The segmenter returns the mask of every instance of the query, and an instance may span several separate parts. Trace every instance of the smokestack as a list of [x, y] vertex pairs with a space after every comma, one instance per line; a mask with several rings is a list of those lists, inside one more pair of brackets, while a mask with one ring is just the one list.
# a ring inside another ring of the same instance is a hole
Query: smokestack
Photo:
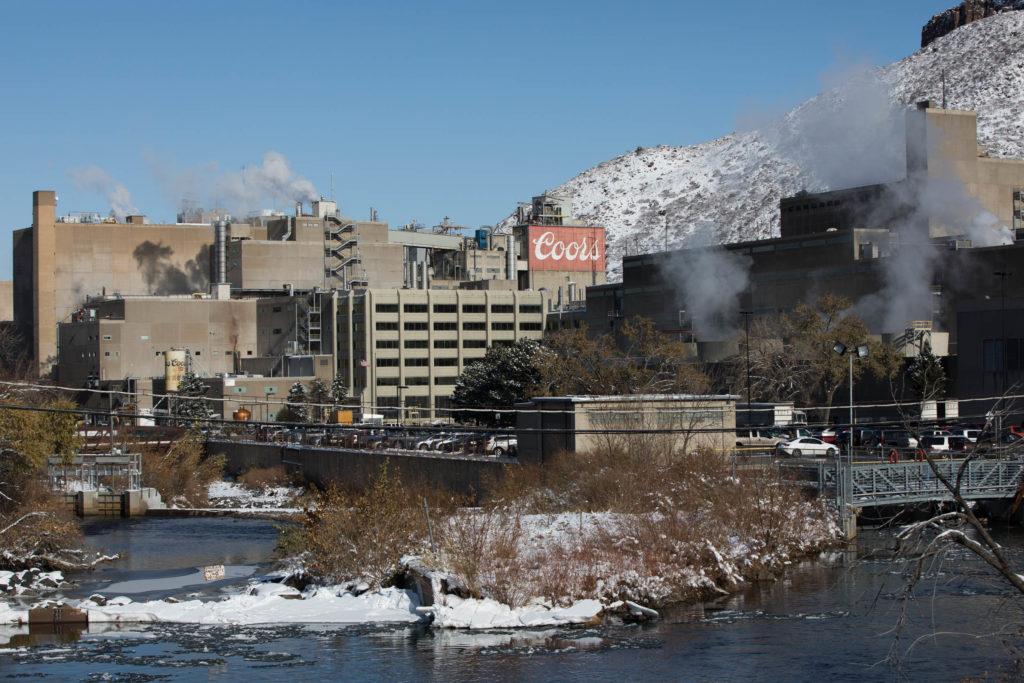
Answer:
[[297, 217], [301, 217], [302, 215], [303, 205], [301, 201], [297, 201], [295, 205], [295, 216]]
[[226, 251], [228, 228], [228, 223], [223, 220], [218, 220], [214, 222], [215, 242], [215, 284], [224, 284], [228, 283], [226, 269]]
[[514, 235], [510, 232], [507, 236], [506, 249], [506, 261], [507, 279], [516, 280], [516, 260]]
[[568, 300], [570, 303], [576, 300], [576, 282], [568, 282]]

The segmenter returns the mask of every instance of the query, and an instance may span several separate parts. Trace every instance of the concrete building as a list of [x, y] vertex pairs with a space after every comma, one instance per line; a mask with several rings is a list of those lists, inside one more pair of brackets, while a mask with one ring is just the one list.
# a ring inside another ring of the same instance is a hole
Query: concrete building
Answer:
[[[661, 457], [668, 458], [673, 454], [703, 451], [728, 453], [735, 441], [737, 395], [625, 395], [620, 396], [577, 396], [541, 397], [516, 405], [518, 456], [521, 462], [541, 463], [562, 452], [582, 453], [601, 448], [641, 449], [654, 460]], [[633, 430], [631, 434], [622, 434], [619, 430]]]
[[257, 340], [257, 303], [255, 299], [233, 300], [164, 296], [160, 297], [130, 297], [95, 301], [73, 313], [70, 320], [59, 324], [59, 345], [58, 382], [66, 386], [85, 386], [89, 380], [97, 380], [102, 383], [132, 379], [149, 379], [164, 376], [164, 352], [173, 349], [188, 349], [195, 371], [205, 376], [237, 372], [241, 358], [256, 356], [259, 346]]
[[0, 322], [9, 322], [14, 320], [13, 289], [13, 280], [0, 280]]
[[[1024, 160], [995, 160], [978, 154], [975, 114], [960, 112], [922, 106], [907, 113], [907, 178], [899, 182], [818, 194], [801, 194], [781, 200], [782, 237], [727, 245], [716, 249], [697, 249], [624, 257], [622, 283], [588, 288], [585, 310], [549, 314], [551, 327], [585, 324], [596, 332], [614, 331], [624, 319], [635, 316], [651, 317], [660, 329], [689, 344], [693, 357], [713, 362], [735, 354], [740, 310], [750, 310], [756, 315], [775, 315], [831, 292], [851, 300], [874, 334], [896, 340], [917, 329], [929, 329], [935, 349], [947, 348], [950, 355], [957, 355], [957, 313], [962, 307], [998, 296], [1004, 284], [1006, 296], [1024, 296], [1024, 277], [1008, 278], [1003, 284], [994, 274], [998, 272], [1021, 272], [1024, 240], [997, 246], [980, 246], [971, 239], [977, 234], [969, 220], [988, 212], [1009, 228], [1019, 228], [1024, 177]], [[686, 271], [707, 266], [732, 265], [749, 280], [733, 300], [720, 302], [717, 320], [697, 320], [684, 284]], [[901, 270], [922, 273], [929, 281], [907, 283], [926, 297], [898, 321], [888, 307], [889, 300], [902, 293], [892, 274]], [[950, 223], [955, 211], [929, 212], [920, 206], [933, 192], [948, 190], [951, 205], [965, 207], [963, 223]]]
[[[568, 226], [571, 205], [565, 208], [565, 219], [538, 208], [538, 220], [546, 221], [542, 254], [517, 258], [516, 245], [527, 255], [535, 224], [521, 226], [515, 238], [478, 231], [474, 237], [452, 233], [459, 228], [446, 221], [432, 230], [416, 229], [391, 230], [375, 218], [363, 221], [343, 217], [332, 200], [313, 201], [310, 214], [297, 204], [294, 215], [268, 213], [228, 223], [221, 241], [214, 225], [193, 223], [148, 224], [143, 216], [129, 216], [124, 223], [94, 214], [57, 215], [57, 195], [52, 190], [33, 193], [33, 226], [13, 232], [13, 318], [42, 374], [49, 373], [57, 356], [57, 329], [92, 297], [177, 296], [211, 293], [220, 297], [268, 298], [286, 293], [306, 298], [295, 339], [307, 354], [319, 355], [318, 305], [321, 294], [335, 289], [442, 288], [510, 289], [549, 289], [557, 301], [583, 298], [584, 284], [604, 281], [603, 228]], [[223, 219], [223, 211], [206, 212], [194, 207], [180, 215], [183, 220]], [[585, 230], [583, 235], [562, 230]]]
[[547, 295], [542, 292], [455, 290], [368, 289], [359, 291], [338, 291], [332, 297], [334, 327], [328, 335], [336, 341], [337, 373], [348, 382], [349, 392], [366, 412], [381, 411], [394, 415], [402, 408], [408, 419], [436, 419], [449, 417], [450, 399], [457, 378], [467, 364], [484, 356], [488, 347], [512, 343], [521, 338], [540, 339], [543, 334]]

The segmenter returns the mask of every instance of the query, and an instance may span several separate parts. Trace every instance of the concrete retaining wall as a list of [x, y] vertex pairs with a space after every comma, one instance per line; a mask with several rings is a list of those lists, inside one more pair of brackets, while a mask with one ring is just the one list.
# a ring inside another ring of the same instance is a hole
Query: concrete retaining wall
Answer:
[[462, 494], [477, 495], [485, 491], [489, 484], [499, 480], [506, 465], [518, 463], [510, 458], [445, 456], [411, 453], [407, 454], [334, 448], [323, 448], [254, 442], [217, 441], [211, 439], [207, 444], [207, 453], [224, 455], [226, 472], [233, 476], [250, 469], [286, 465], [290, 471], [297, 471], [308, 481], [322, 488], [332, 485], [357, 490], [367, 487], [385, 466], [405, 483], [418, 486], [443, 489]]

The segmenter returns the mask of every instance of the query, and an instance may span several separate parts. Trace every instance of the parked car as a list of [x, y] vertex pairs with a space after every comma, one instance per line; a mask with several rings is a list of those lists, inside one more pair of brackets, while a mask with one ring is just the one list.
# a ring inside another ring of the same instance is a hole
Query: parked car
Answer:
[[484, 442], [484, 451], [489, 454], [499, 457], [507, 455], [515, 455], [517, 450], [517, 437], [509, 435], [489, 435]]
[[879, 446], [894, 448], [918, 448], [918, 439], [914, 437], [908, 432], [904, 430], [882, 430]]
[[741, 448], [746, 447], [756, 447], [773, 448], [786, 439], [773, 431], [765, 429], [747, 429], [745, 428], [736, 430], [736, 446]]
[[812, 437], [803, 437], [780, 443], [777, 447], [780, 453], [795, 457], [809, 456], [816, 457], [835, 457], [838, 453], [838, 449], [835, 445], [827, 443], [820, 439]]
[[433, 450], [437, 444], [446, 439], [449, 438], [449, 434], [445, 432], [438, 432], [418, 441], [415, 445], [415, 449], [420, 451]]
[[826, 428], [820, 431], [819, 438], [826, 443], [833, 444], [837, 443], [837, 438], [838, 434], [836, 428]]
[[920, 444], [922, 448], [926, 448], [933, 452], [939, 452], [946, 453], [966, 451], [970, 442], [963, 436], [946, 435], [939, 435], [923, 436]]
[[981, 435], [982, 431], [980, 428], [966, 427], [953, 427], [948, 430], [951, 435], [965, 438], [971, 443], [976, 443]]

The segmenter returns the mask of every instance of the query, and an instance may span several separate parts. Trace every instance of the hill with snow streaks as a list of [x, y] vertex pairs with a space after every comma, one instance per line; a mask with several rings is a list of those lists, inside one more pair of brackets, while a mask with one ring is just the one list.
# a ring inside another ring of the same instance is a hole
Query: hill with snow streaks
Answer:
[[923, 99], [942, 102], [944, 72], [947, 107], [979, 112], [979, 143], [993, 157], [1024, 157], [1024, 11], [1000, 14], [963, 26], [899, 62], [851, 77], [838, 86], [807, 101], [775, 121], [694, 146], [639, 148], [585, 171], [551, 191], [573, 195], [575, 214], [585, 221], [607, 227], [609, 277], [619, 279], [622, 255], [662, 250], [667, 222], [670, 248], [698, 241], [724, 243], [765, 238], [779, 234], [778, 200], [801, 190], [817, 191], [899, 179], [905, 167], [904, 108]]

